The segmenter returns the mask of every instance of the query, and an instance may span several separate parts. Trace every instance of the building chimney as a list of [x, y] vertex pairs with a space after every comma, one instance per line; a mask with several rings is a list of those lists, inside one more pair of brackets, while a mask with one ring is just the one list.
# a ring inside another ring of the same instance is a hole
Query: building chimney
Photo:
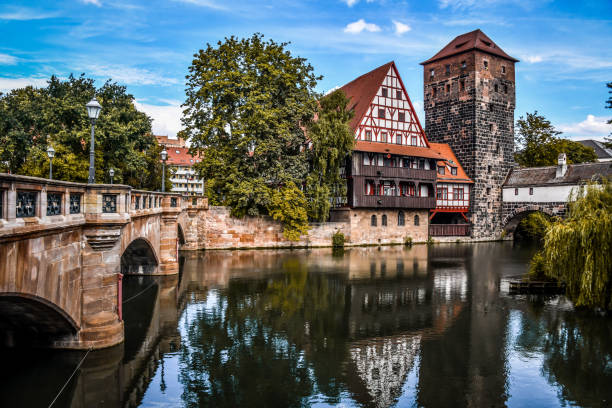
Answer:
[[559, 178], [564, 177], [567, 171], [567, 157], [565, 153], [560, 153], [558, 157], [558, 164], [556, 172], [556, 178]]

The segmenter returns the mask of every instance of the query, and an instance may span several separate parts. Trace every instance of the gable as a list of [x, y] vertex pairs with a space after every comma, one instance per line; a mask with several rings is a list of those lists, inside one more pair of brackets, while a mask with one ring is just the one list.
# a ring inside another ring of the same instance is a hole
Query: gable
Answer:
[[357, 141], [369, 141], [383, 143], [423, 147], [429, 147], [428, 143], [415, 111], [394, 63], [390, 62], [353, 81], [342, 88], [351, 100], [350, 108], [355, 109], [355, 116], [351, 124]]

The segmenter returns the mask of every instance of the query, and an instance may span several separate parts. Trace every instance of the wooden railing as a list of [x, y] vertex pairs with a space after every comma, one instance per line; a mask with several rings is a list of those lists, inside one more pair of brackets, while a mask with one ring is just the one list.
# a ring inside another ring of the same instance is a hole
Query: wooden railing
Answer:
[[429, 232], [431, 236], [435, 236], [439, 237], [446, 236], [469, 236], [471, 224], [430, 224], [429, 228]]
[[415, 169], [402, 167], [374, 166], [359, 164], [358, 165], [355, 176], [357, 175], [370, 177], [393, 178], [420, 180], [436, 180], [436, 170]]
[[352, 203], [352, 207], [378, 208], [399, 208], [428, 209], [435, 208], [435, 197], [418, 197], [396, 196], [383, 196], [357, 195]]

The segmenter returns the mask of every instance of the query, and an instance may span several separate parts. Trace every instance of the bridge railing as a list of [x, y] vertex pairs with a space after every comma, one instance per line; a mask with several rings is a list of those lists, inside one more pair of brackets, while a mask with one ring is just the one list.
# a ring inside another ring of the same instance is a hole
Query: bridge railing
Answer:
[[163, 192], [158, 192], [143, 190], [131, 190], [129, 197], [129, 211], [133, 214], [146, 214], [160, 212], [168, 208], [174, 208], [181, 209], [183, 197], [179, 193]]

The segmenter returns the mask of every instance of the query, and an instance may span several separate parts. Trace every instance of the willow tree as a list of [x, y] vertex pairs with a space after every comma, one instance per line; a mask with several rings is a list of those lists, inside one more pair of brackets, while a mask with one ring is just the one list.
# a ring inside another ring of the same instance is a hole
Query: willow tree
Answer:
[[354, 145], [354, 136], [349, 124], [355, 112], [348, 109], [349, 100], [342, 90], [336, 90], [320, 100], [317, 115], [317, 120], [312, 122], [308, 130], [308, 136], [310, 140], [310, 148], [308, 152], [311, 170], [306, 179], [306, 195], [308, 199], [308, 216], [312, 219], [318, 221], [325, 221], [328, 217], [332, 201], [338, 197], [345, 197], [347, 189], [345, 180], [341, 175], [340, 169], [345, 163], [346, 158], [350, 155]]
[[610, 259], [612, 252], [612, 182], [605, 180], [601, 183], [590, 183], [574, 192], [570, 200], [568, 218], [552, 223], [547, 229], [543, 250], [537, 254], [532, 265], [532, 270], [541, 268], [546, 275], [565, 283], [568, 297], [578, 306], [612, 310], [612, 263]]

